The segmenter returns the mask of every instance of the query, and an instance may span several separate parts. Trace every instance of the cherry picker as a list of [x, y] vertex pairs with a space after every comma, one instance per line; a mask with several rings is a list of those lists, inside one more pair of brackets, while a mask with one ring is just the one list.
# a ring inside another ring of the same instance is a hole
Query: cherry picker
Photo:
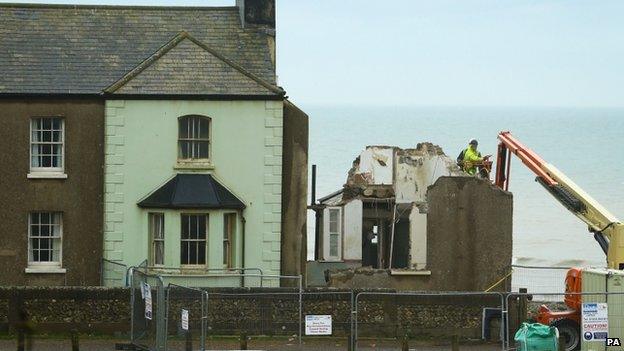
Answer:
[[[606, 255], [606, 262], [607, 268], [624, 270], [624, 225], [618, 219], [554, 166], [548, 163], [530, 149], [517, 140], [510, 132], [506, 131], [498, 134], [499, 141], [494, 184], [502, 189], [508, 190], [511, 160], [512, 155], [516, 155], [536, 176], [536, 181], [540, 184], [568, 210], [588, 225], [588, 229], [602, 249]], [[582, 268], [571, 268], [567, 273], [565, 281], [566, 294], [564, 298], [565, 303], [569, 309], [565, 311], [552, 311], [542, 304], [538, 312], [537, 321], [543, 324], [556, 326], [566, 339], [566, 350], [574, 350], [580, 348], [580, 327], [582, 295], [574, 294], [582, 292]]]

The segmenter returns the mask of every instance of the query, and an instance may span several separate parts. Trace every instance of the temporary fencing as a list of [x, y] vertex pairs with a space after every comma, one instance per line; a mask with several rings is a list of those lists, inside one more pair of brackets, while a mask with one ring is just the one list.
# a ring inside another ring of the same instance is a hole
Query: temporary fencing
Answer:
[[[202, 351], [206, 349], [206, 341], [208, 314], [208, 292], [200, 289], [186, 287], [173, 284], [168, 284], [167, 289], [166, 316], [166, 325], [167, 337], [166, 350], [180, 350], [196, 349]], [[197, 344], [197, 348], [192, 346]]]
[[467, 339], [485, 339], [500, 350], [504, 347], [503, 328], [500, 322], [504, 320], [505, 302], [504, 295], [500, 293], [460, 292], [361, 292], [355, 296], [354, 323], [355, 350], [364, 350], [374, 348], [390, 340], [388, 347], [398, 348], [409, 345], [412, 339], [419, 340], [430, 338], [439, 341], [447, 341], [449, 345], [454, 343], [458, 346]]
[[165, 287], [161, 276], [145, 273], [140, 270], [131, 268], [129, 271], [131, 292], [131, 300], [130, 304], [131, 310], [130, 341], [133, 346], [141, 349], [161, 351], [165, 349], [166, 337], [166, 316]]

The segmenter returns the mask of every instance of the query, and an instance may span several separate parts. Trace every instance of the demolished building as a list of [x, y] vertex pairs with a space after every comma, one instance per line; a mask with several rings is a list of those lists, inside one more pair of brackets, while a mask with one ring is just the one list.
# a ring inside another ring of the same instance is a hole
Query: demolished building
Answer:
[[[323, 198], [313, 207], [317, 215], [315, 234], [315, 260], [308, 263], [307, 281], [309, 285], [344, 287], [382, 287], [408, 290], [484, 290], [504, 277], [510, 268], [512, 256], [512, 195], [495, 187], [486, 180], [468, 176], [436, 144], [420, 143], [414, 150], [388, 146], [367, 146], [355, 160], [342, 189]], [[504, 290], [506, 283], [503, 279], [495, 288]]]

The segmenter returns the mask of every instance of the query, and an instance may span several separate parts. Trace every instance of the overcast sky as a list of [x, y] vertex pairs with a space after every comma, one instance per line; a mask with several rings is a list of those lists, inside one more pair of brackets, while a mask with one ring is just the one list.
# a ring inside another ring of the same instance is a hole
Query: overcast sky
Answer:
[[[624, 1], [522, 0], [434, 0], [428, 1], [400, 0], [277, 0], [278, 32], [278, 80], [295, 102], [306, 105], [312, 104], [502, 106], [586, 106], [603, 107], [624, 106]], [[194, 0], [160, 1], [137, 0], [77, 1], [67, 0], [55, 3], [79, 3], [161, 5], [232, 5], [235, 1]]]

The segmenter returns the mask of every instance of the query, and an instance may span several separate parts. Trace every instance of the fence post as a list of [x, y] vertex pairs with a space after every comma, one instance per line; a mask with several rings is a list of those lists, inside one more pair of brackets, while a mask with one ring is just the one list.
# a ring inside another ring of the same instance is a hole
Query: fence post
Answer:
[[353, 331], [353, 297], [354, 297], [353, 293], [353, 289], [351, 289], [349, 299], [350, 299], [349, 304], [349, 314], [350, 312], [349, 323], [348, 341], [347, 350], [349, 351], [354, 351], [354, 344], [353, 340], [354, 336]]
[[452, 337], [451, 347], [452, 351], [459, 351], [459, 337], [456, 332]]
[[79, 339], [77, 329], [76, 331], [75, 329], [71, 331], [71, 343], [72, 351], [79, 351]]
[[248, 349], [247, 342], [247, 336], [245, 332], [241, 332], [240, 337], [240, 350], [246, 350]]
[[526, 320], [527, 314], [527, 310], [528, 306], [526, 293], [529, 291], [525, 288], [520, 288], [519, 291], [521, 295], [519, 296], [518, 303], [518, 307], [517, 326], [519, 326]]
[[407, 334], [406, 333], [403, 337], [402, 342], [402, 351], [409, 351], [409, 343]]
[[192, 338], [191, 332], [189, 329], [185, 334], [185, 347], [186, 351], [193, 351]]
[[299, 348], [301, 351], [302, 347], [302, 343], [303, 323], [303, 286], [302, 275], [299, 275], [299, 306], [299, 341]]

